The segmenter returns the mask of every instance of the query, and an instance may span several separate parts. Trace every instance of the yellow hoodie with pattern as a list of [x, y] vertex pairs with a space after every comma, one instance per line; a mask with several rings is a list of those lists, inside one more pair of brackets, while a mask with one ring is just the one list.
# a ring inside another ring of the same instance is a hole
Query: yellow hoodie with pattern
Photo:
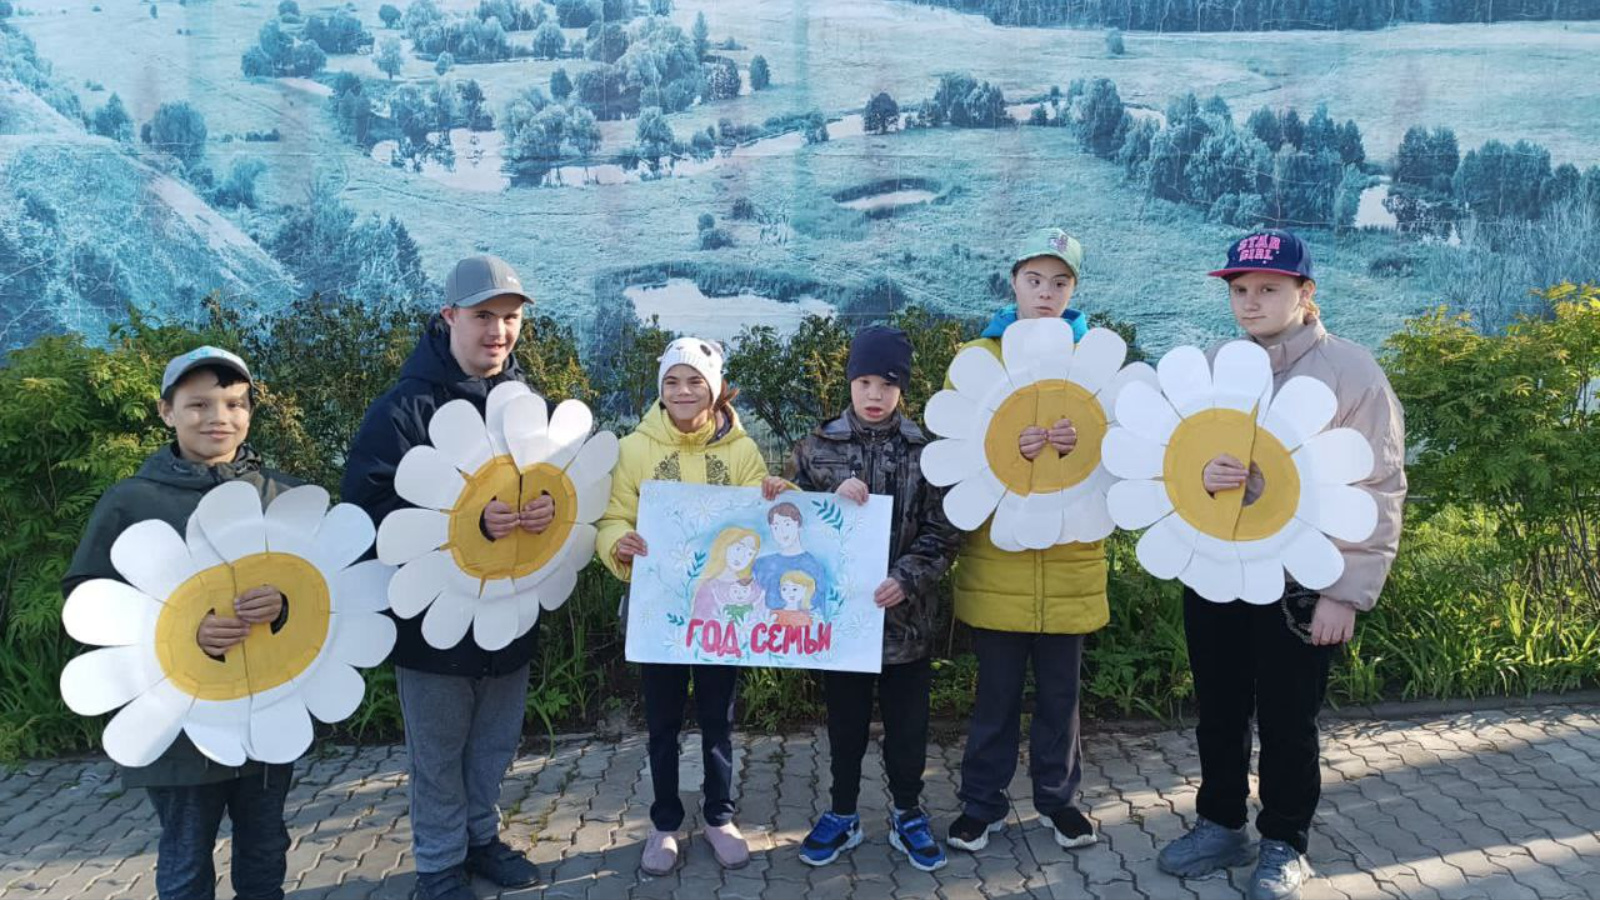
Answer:
[[735, 411], [731, 407], [696, 432], [685, 433], [675, 427], [659, 401], [646, 412], [638, 426], [620, 441], [619, 461], [612, 474], [612, 492], [607, 508], [598, 525], [596, 552], [604, 565], [621, 580], [631, 579], [631, 566], [618, 563], [612, 551], [625, 534], [636, 529], [641, 484], [649, 480], [741, 487], [759, 486], [769, 471], [758, 447], [744, 430]]

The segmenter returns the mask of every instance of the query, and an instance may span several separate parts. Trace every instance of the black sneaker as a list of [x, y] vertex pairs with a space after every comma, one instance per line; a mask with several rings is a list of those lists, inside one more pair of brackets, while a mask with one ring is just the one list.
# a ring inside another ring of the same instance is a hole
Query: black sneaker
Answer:
[[967, 814], [963, 814], [950, 826], [947, 842], [954, 847], [971, 852], [981, 851], [987, 846], [990, 834], [1001, 831], [1004, 827], [1004, 821], [987, 822]]
[[1059, 846], [1068, 849], [1080, 848], [1093, 844], [1097, 841], [1097, 835], [1092, 825], [1084, 815], [1074, 807], [1067, 807], [1050, 815], [1045, 820]]
[[486, 844], [469, 848], [465, 864], [466, 871], [483, 877], [501, 887], [512, 888], [527, 887], [539, 881], [539, 869], [527, 857], [496, 838]]
[[417, 900], [477, 900], [477, 896], [471, 887], [469, 878], [463, 866], [457, 866], [440, 872], [428, 873], [417, 872]]

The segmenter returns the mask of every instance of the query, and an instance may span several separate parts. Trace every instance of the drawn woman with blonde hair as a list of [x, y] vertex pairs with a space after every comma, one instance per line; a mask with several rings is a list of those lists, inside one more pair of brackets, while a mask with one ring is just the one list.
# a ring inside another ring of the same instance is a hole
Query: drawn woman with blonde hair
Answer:
[[698, 619], [725, 619], [725, 607], [752, 604], [761, 598], [761, 592], [752, 579], [752, 565], [760, 549], [760, 537], [756, 532], [742, 527], [730, 526], [718, 533], [710, 549], [706, 568], [695, 588], [692, 605], [692, 617]]

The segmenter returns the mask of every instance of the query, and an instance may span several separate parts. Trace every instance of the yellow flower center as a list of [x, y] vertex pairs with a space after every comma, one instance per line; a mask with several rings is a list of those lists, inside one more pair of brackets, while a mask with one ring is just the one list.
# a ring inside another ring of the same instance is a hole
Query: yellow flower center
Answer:
[[[1056, 492], [1076, 485], [1090, 476], [1100, 462], [1102, 441], [1108, 429], [1104, 411], [1091, 393], [1074, 382], [1056, 379], [1038, 382], [1013, 392], [994, 413], [985, 437], [985, 452], [990, 469], [1008, 490], [1019, 495]], [[1077, 430], [1077, 448], [1065, 455], [1059, 454], [1049, 443], [1032, 462], [1021, 456], [1018, 438], [1024, 429], [1034, 426], [1047, 430], [1061, 419], [1069, 419]]]
[[[488, 461], [469, 477], [450, 515], [448, 547], [461, 570], [481, 580], [525, 577], [548, 563], [563, 545], [575, 522], [578, 491], [563, 471], [547, 464], [538, 464], [520, 472], [510, 455], [501, 455]], [[548, 493], [555, 501], [556, 519], [542, 532], [535, 535], [519, 527], [502, 540], [489, 540], [480, 527], [482, 513], [487, 504], [497, 499], [516, 509], [520, 508]]]
[[[174, 687], [200, 700], [223, 701], [238, 699], [275, 688], [304, 673], [316, 658], [328, 636], [331, 607], [328, 584], [316, 566], [296, 555], [263, 552], [201, 571], [180, 584], [166, 600], [156, 625], [155, 648], [160, 667]], [[234, 599], [247, 590], [265, 585], [273, 585], [285, 596], [289, 611], [282, 627], [274, 633], [269, 623], [254, 625], [246, 639], [225, 653], [221, 660], [209, 656], [197, 645], [197, 630], [207, 614], [214, 612], [220, 617], [234, 617]]]
[[[1223, 541], [1253, 541], [1271, 537], [1289, 523], [1298, 507], [1301, 487], [1298, 472], [1289, 452], [1275, 436], [1257, 424], [1252, 414], [1231, 409], [1211, 408], [1184, 418], [1171, 435], [1163, 460], [1164, 481], [1168, 496], [1178, 514], [1198, 531]], [[1248, 506], [1243, 505], [1245, 488], [1209, 493], [1204, 489], [1203, 470], [1210, 461], [1225, 454], [1260, 470], [1265, 487], [1261, 496]]]

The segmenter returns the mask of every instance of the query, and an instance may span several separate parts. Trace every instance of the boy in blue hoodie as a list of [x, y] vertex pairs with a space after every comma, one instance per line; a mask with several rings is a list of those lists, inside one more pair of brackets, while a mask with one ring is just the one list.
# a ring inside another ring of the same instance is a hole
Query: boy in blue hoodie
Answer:
[[[90, 579], [124, 580], [110, 561], [111, 545], [130, 525], [149, 519], [160, 519], [182, 534], [205, 493], [235, 479], [253, 485], [265, 504], [301, 482], [264, 467], [260, 456], [246, 443], [252, 414], [251, 374], [243, 359], [226, 350], [205, 346], [171, 359], [163, 375], [158, 412], [174, 433], [174, 441], [151, 455], [135, 475], [111, 485], [97, 503], [61, 585], [65, 596]], [[282, 899], [289, 838], [283, 813], [294, 765], [271, 765], [251, 760], [236, 768], [210, 761], [181, 732], [167, 751], [151, 765], [121, 770], [125, 789], [146, 788], [161, 825], [155, 882], [160, 900], [209, 900], [215, 895], [214, 848], [224, 814], [233, 822], [231, 882], [238, 897]], [[196, 642], [210, 655], [218, 658], [243, 641], [254, 627], [271, 627], [285, 612], [284, 596], [270, 584], [243, 591], [230, 611], [209, 614], [197, 625]]]

